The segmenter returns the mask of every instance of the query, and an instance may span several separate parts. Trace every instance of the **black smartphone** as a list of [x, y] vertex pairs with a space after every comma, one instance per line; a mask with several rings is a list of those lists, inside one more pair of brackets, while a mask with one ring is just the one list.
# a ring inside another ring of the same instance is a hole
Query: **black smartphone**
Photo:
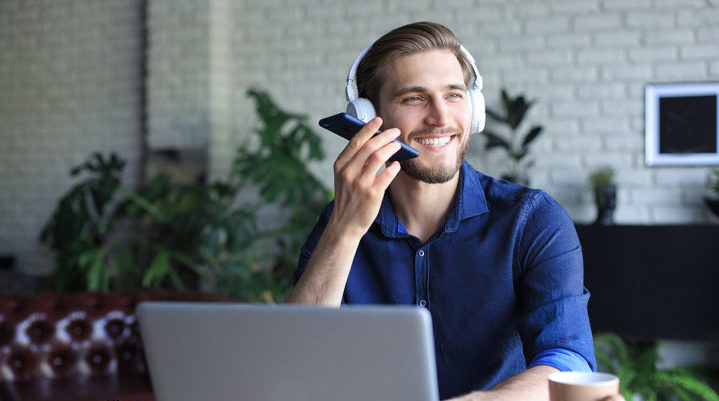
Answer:
[[[340, 113], [324, 118], [319, 121], [320, 126], [348, 140], [350, 140], [365, 124], [364, 122], [349, 114], [345, 113]], [[399, 141], [395, 140], [397, 142], [401, 145], [401, 149], [390, 158], [389, 161], [401, 161], [417, 157], [419, 153], [417, 150]], [[378, 130], [375, 135], [379, 134], [382, 130]]]

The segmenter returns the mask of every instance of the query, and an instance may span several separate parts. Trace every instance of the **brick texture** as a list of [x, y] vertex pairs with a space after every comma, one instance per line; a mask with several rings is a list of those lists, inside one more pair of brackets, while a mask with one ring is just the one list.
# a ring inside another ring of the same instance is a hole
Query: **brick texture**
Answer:
[[[701, 204], [707, 167], [647, 168], [643, 161], [643, 92], [646, 82], [717, 81], [719, 74], [718, 2], [663, 0], [500, 1], [483, 0], [391, 2], [370, 0], [361, 3], [327, 0], [154, 0], [148, 3], [148, 140], [151, 147], [207, 148], [213, 176], [225, 175], [237, 146], [247, 139], [256, 120], [252, 104], [244, 92], [253, 86], [268, 90], [281, 106], [291, 111], [306, 113], [312, 121], [344, 109], [344, 82], [349, 65], [365, 46], [391, 28], [415, 20], [433, 20], [451, 27], [476, 58], [484, 79], [488, 106], [497, 109], [499, 88], [537, 100], [537, 105], [527, 117], [528, 123], [545, 125], [545, 134], [536, 144], [532, 183], [554, 195], [578, 222], [592, 222], [595, 213], [586, 179], [594, 168], [607, 163], [616, 169], [620, 189], [616, 217], [619, 223], [702, 223], [713, 219]], [[135, 183], [139, 172], [141, 75], [140, 1], [61, 0], [50, 2], [7, 0], [0, 3], [0, 131], [4, 145], [0, 149], [0, 253], [17, 253], [23, 270], [32, 271], [47, 268], [48, 253], [36, 242], [39, 231], [61, 194], [72, 182], [66, 171], [95, 150], [116, 150], [130, 161], [126, 180]], [[479, 169], [494, 175], [502, 174], [503, 156], [482, 150], [482, 135], [475, 137], [468, 158]], [[331, 164], [345, 142], [319, 129], [329, 160], [311, 168], [331, 186]]]
[[[703, 180], [708, 168], [647, 168], [643, 162], [643, 88], [647, 82], [662, 82], [715, 80], [718, 62], [714, 44], [719, 38], [711, 17], [717, 14], [717, 6], [700, 2], [652, 1], [611, 0], [510, 2], [480, 0], [446, 3], [435, 1], [390, 6], [373, 0], [360, 7], [320, 1], [301, 2], [279, 1], [285, 23], [266, 32], [276, 17], [264, 6], [250, 2], [234, 5], [234, 60], [250, 59], [253, 63], [233, 66], [234, 90], [231, 101], [240, 117], [230, 139], [212, 135], [211, 149], [216, 172], [230, 161], [231, 144], [244, 136], [253, 117], [242, 91], [247, 85], [258, 84], [268, 89], [287, 108], [309, 114], [315, 120], [344, 108], [343, 87], [346, 71], [357, 53], [379, 35], [402, 23], [427, 18], [450, 26], [473, 54], [485, 79], [485, 96], [490, 107], [497, 108], [499, 87], [537, 99], [538, 105], [528, 117], [529, 122], [544, 124], [547, 130], [536, 146], [537, 165], [532, 171], [534, 183], [557, 197], [579, 223], [591, 221], [595, 214], [586, 180], [593, 169], [601, 165], [612, 165], [617, 171], [620, 194], [617, 216], [619, 223], [650, 223], [703, 222], [712, 219], [701, 203]], [[475, 137], [469, 158], [477, 167], [495, 176], [502, 172], [503, 158], [482, 150], [482, 136]], [[344, 143], [328, 135], [324, 143], [330, 159], [340, 151]], [[331, 186], [331, 160], [316, 168]], [[260, 34], [261, 44], [240, 40]], [[295, 47], [307, 54], [296, 59]], [[318, 19], [308, 7], [320, 8]], [[371, 24], [361, 18], [372, 15]], [[668, 179], [660, 179], [669, 171]]]
[[81, 1], [75, 0], [37, 1], [5, 0], [0, 3], [0, 188], [0, 254], [15, 254], [17, 268], [28, 273], [44, 274], [52, 267], [52, 255], [39, 242], [38, 237], [42, 227], [50, 216], [59, 198], [78, 179], [70, 177], [69, 170], [95, 151], [116, 152], [127, 160], [125, 182], [132, 186], [139, 181], [142, 82], [140, 29], [141, 25], [140, 1]]

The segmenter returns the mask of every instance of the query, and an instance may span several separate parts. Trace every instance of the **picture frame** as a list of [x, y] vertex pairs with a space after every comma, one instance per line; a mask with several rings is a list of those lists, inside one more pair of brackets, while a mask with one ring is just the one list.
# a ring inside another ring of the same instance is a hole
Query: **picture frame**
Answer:
[[647, 84], [645, 88], [645, 163], [649, 166], [684, 166], [719, 165], [719, 82], [687, 83]]

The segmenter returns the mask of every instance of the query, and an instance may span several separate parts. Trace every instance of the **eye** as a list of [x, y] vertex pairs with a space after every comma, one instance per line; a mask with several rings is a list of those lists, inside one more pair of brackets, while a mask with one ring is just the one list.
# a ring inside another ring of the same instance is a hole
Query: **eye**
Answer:
[[420, 96], [412, 95], [413, 96], [408, 96], [402, 99], [402, 103], [409, 104], [413, 104], [422, 102], [422, 98]]
[[447, 96], [448, 99], [453, 100], [459, 100], [464, 98], [464, 94], [460, 92], [450, 92]]

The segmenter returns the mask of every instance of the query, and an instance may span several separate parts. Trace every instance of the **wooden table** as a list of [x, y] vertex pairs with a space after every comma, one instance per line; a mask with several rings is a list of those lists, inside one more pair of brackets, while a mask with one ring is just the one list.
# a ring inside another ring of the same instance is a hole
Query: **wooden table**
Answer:
[[114, 375], [97, 377], [49, 380], [45, 379], [39, 379], [23, 382], [0, 382], [0, 400], [5, 401], [155, 401], [149, 379], [143, 376], [118, 376]]

